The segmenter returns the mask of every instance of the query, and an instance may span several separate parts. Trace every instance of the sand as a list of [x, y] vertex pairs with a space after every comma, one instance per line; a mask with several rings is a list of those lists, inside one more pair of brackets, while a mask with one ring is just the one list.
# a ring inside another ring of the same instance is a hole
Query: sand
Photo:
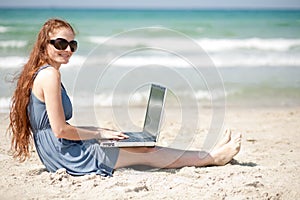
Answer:
[[[132, 199], [300, 199], [300, 193], [300, 161], [299, 157], [300, 151], [300, 107], [236, 107], [226, 107], [224, 128], [230, 127], [239, 132], [243, 132], [242, 147], [240, 152], [231, 163], [221, 167], [185, 167], [181, 169], [144, 171], [127, 168], [116, 170], [113, 177], [103, 177], [94, 174], [76, 177], [68, 175], [63, 168], [54, 173], [49, 173], [41, 163], [33, 148], [32, 157], [24, 163], [19, 163], [11, 158], [8, 154], [10, 140], [4, 133], [9, 121], [1, 114], [0, 157], [1, 172], [0, 179], [0, 199]], [[174, 131], [178, 125], [175, 119], [165, 126], [160, 139], [160, 145], [167, 145]], [[201, 143], [201, 132], [205, 133], [207, 129], [203, 128], [195, 138], [195, 142], [189, 147], [192, 149], [197, 147], [197, 143]], [[112, 122], [108, 120], [102, 123], [111, 127]]]

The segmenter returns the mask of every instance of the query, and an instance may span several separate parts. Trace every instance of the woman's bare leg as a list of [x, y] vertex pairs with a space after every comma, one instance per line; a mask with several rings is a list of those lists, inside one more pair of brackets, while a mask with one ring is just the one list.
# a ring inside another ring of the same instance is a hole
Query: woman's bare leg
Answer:
[[169, 148], [162, 147], [146, 148], [148, 147], [134, 148], [120, 148], [119, 158], [118, 159], [115, 168], [119, 168], [131, 166], [136, 165], [144, 165], [159, 168], [180, 168], [186, 166], [197, 166], [220, 165], [224, 165], [227, 163], [239, 152], [241, 143], [241, 134], [234, 134], [230, 133], [225, 134], [225, 139], [221, 140], [220, 144], [216, 145], [216, 147], [209, 153], [202, 151], [188, 151]]

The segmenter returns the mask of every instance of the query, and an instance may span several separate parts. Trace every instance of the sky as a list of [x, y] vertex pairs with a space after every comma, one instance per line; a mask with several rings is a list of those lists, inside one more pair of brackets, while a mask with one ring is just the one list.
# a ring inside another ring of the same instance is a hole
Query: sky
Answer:
[[200, 9], [219, 8], [232, 9], [245, 8], [249, 8], [253, 9], [258, 8], [265, 9], [263, 8], [274, 9], [283, 9], [287, 8], [292, 9], [300, 9], [300, 0], [0, 0], [0, 8], [9, 7], [35, 7], [58, 8], [105, 8], [128, 9], [192, 9]]

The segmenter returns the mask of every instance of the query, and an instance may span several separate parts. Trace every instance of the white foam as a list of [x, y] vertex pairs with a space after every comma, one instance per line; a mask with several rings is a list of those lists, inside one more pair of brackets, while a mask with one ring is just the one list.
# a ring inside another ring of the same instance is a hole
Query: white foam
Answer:
[[[272, 66], [285, 66], [300, 67], [300, 39], [287, 39], [279, 38], [267, 39], [257, 38], [235, 39], [218, 39], [204, 38], [202, 39], [196, 40], [199, 44], [206, 51], [213, 62], [218, 67], [249, 67]], [[127, 55], [119, 58], [112, 64], [116, 66], [127, 67], [153, 65], [169, 67], [181, 67], [185, 68], [192, 67], [192, 65], [178, 56], [162, 54], [160, 50], [152, 50], [154, 53], [143, 55]], [[10, 56], [6, 57], [0, 57], [0, 68], [14, 68], [22, 66], [26, 61], [26, 57], [14, 56]], [[65, 68], [82, 66], [88, 58], [89, 65], [93, 64], [93, 59], [94, 58], [76, 54], [71, 58], [69, 63], [64, 66]], [[145, 38], [129, 38], [108, 42], [112, 45], [130, 45], [130, 46], [146, 44]], [[0, 41], [0, 46], [20, 47], [25, 44], [25, 41]], [[89, 39], [96, 43], [104, 43], [110, 38], [99, 36], [93, 36]], [[185, 48], [185, 51], [189, 51], [188, 46], [181, 46], [182, 42], [170, 38], [171, 41], [167, 41], [178, 48]], [[153, 43], [164, 40], [155, 38]], [[193, 56], [197, 55], [197, 52], [190, 52]], [[97, 57], [95, 61], [101, 61], [101, 58]], [[197, 63], [192, 63], [193, 64], [197, 65]]]
[[249, 49], [267, 51], [269, 50], [274, 51], [287, 51], [294, 47], [299, 46], [300, 46], [300, 39], [291, 39], [275, 38], [267, 39], [257, 38], [235, 39], [217, 39], [203, 38], [205, 39], [200, 39], [196, 40], [200, 46], [208, 52], [216, 52], [232, 50]]
[[74, 55], [70, 58], [69, 63], [65, 64], [62, 66], [63, 68], [78, 67], [82, 66], [86, 59], [86, 58], [87, 57], [78, 55]]
[[0, 33], [3, 33], [8, 32], [9, 28], [9, 27], [4, 26], [0, 26]]
[[139, 45], [146, 45], [149, 41], [149, 39], [145, 38], [116, 38], [112, 37], [94, 36], [90, 36], [88, 39], [90, 42], [96, 44], [101, 45], [103, 44], [112, 46], [123, 47], [133, 47]]
[[111, 94], [107, 94], [103, 93], [103, 94], [96, 95], [94, 98], [95, 106], [112, 106], [113, 96]]
[[14, 56], [9, 56], [7, 57], [0, 57], [0, 68], [18, 68], [24, 65], [27, 60], [27, 58], [26, 57]]
[[[300, 54], [280, 54], [271, 52], [262, 54], [245, 54], [241, 52], [238, 52], [230, 54], [215, 54], [209, 55], [212, 61], [216, 67], [259, 67], [264, 66], [273, 67], [271, 66], [277, 67], [281, 66], [286, 67], [300, 67]], [[114, 66], [123, 67], [135, 67], [151, 65], [154, 66], [158, 66], [182, 68], [187, 68], [192, 67], [197, 65], [199, 63], [190, 63], [186, 61], [179, 57], [173, 56], [129, 56], [120, 58], [113, 63]]]
[[213, 61], [217, 67], [259, 67], [263, 66], [268, 67], [281, 67], [279, 66], [288, 67], [300, 67], [300, 55], [296, 54], [278, 54], [274, 53], [254, 54], [249, 54], [238, 53], [234, 54], [226, 55], [228, 54], [222, 54], [212, 55], [211, 57]]
[[[122, 106], [145, 106], [147, 102], [149, 93], [147, 92], [137, 92], [133, 94], [128, 96], [128, 94], [113, 94], [113, 92], [104, 92], [100, 94], [90, 95], [84, 95], [76, 96], [76, 100], [74, 103], [74, 96], [70, 96], [71, 101], [74, 107], [86, 107], [95, 106], [95, 107], [99, 106], [103, 107]], [[212, 100], [212, 95], [210, 91], [204, 90], [199, 90], [192, 94], [188, 94], [184, 91], [179, 91], [178, 96], [186, 97], [189, 98], [194, 99], [194, 97], [197, 101], [206, 100]], [[217, 95], [215, 98], [219, 98], [224, 96], [224, 92], [219, 91], [215, 91]], [[167, 103], [172, 104], [172, 100]], [[89, 103], [93, 103], [93, 105], [89, 105]], [[91, 101], [91, 98], [93, 98], [93, 101]]]
[[4, 97], [0, 98], [0, 108], [3, 108], [1, 109], [5, 108], [4, 109], [9, 108], [11, 99], [8, 97]]
[[[257, 53], [249, 54], [245, 54], [242, 52], [234, 52], [236, 53], [225, 54], [221, 53], [209, 54], [210, 57], [215, 66], [220, 67], [259, 67], [264, 66], [273, 67], [271, 66], [280, 67], [280, 66], [287, 67], [300, 67], [300, 57], [299, 53], [290, 54], [286, 53], [282, 53], [266, 52], [262, 54]], [[121, 67], [131, 67], [154, 66], [162, 66], [172, 68], [174, 67], [179, 68], [189, 68], [194, 66], [191, 64], [197, 65], [197, 63], [191, 63], [179, 57], [173, 56], [144, 56], [130, 56], [122, 57], [116, 60], [112, 64], [112, 66]], [[17, 68], [23, 66], [27, 60], [25, 57], [11, 56], [8, 57], [0, 57], [0, 68]], [[68, 64], [61, 66], [65, 69], [66, 68], [79, 67], [83, 65], [85, 61], [89, 58], [82, 56], [74, 55], [70, 60]], [[93, 64], [91, 61], [87, 64]]]
[[[226, 39], [222, 38], [218, 39], [212, 38], [201, 38], [195, 40], [202, 48], [208, 52], [216, 52], [232, 50], [238, 50], [243, 49], [256, 50], [269, 51], [267, 50], [276, 51], [287, 51], [295, 47], [300, 47], [300, 39], [275, 38], [256, 38], [234, 39]], [[118, 46], [126, 46], [149, 45], [154, 44], [158, 42], [168, 42], [176, 47], [176, 44], [181, 44], [181, 48], [185, 41], [189, 43], [192, 41], [186, 41], [186, 38], [170, 38], [166, 37], [156, 38], [113, 38], [101, 36], [90, 36], [89, 41], [96, 44], [104, 44], [106, 41], [109, 45]]]
[[[213, 62], [218, 67], [249, 67], [272, 66], [285, 66], [300, 67], [300, 39], [276, 38], [256, 38], [234, 39], [227, 39], [202, 38], [200, 39], [194, 40], [206, 51]], [[146, 45], [157, 44], [157, 42], [167, 42], [173, 45], [170, 50], [175, 51], [174, 48], [180, 48], [180, 50], [191, 51], [185, 43], [185, 38], [147, 38], [126, 38], [128, 39], [120, 38], [113, 38], [110, 41], [108, 37], [94, 36], [89, 39], [95, 43], [104, 43], [109, 40], [108, 44], [113, 46], [117, 45], [127, 47], [141, 45]], [[178, 57], [173, 56], [155, 55], [156, 54], [148, 56], [128, 56], [120, 58], [114, 63], [117, 66], [123, 66], [128, 67], [132, 66], [153, 65], [160, 65], [170, 67], [191, 67], [191, 64]], [[197, 55], [197, 52], [189, 52], [193, 55]]]
[[195, 94], [196, 99], [199, 100], [211, 100], [212, 99], [211, 95], [212, 94], [207, 91], [205, 91], [199, 90], [201, 91], [197, 91]]
[[[27, 57], [15, 56], [8, 56], [6, 57], [0, 57], [0, 68], [17, 68], [21, 67], [26, 63], [28, 59]], [[86, 59], [86, 57], [77, 55], [73, 55], [70, 60], [68, 64], [63, 65], [65, 69], [66, 68], [73, 67], [77, 67], [82, 65]]]
[[139, 106], [146, 102], [148, 97], [147, 98], [148, 93], [140, 92], [136, 92], [138, 93], [135, 93], [127, 99], [122, 96], [122, 94], [118, 94], [106, 93], [98, 94], [94, 96], [94, 100], [95, 106], [120, 106], [125, 105], [135, 106]]
[[155, 65], [159, 66], [174, 67], [191, 67], [191, 65], [189, 63], [182, 59], [178, 57], [172, 56], [169, 57], [165, 56], [134, 56], [136, 57], [130, 56], [132, 57], [123, 57], [117, 60], [113, 63], [116, 66], [126, 67], [131, 66], [131, 67], [140, 66], [145, 66], [150, 65], [154, 66]]
[[5, 41], [0, 41], [0, 47], [3, 48], [21, 48], [26, 46], [27, 45], [27, 41], [17, 40], [7, 40]]
[[87, 39], [91, 42], [97, 44], [101, 44], [108, 40], [109, 38], [110, 37], [98, 36], [91, 36]]

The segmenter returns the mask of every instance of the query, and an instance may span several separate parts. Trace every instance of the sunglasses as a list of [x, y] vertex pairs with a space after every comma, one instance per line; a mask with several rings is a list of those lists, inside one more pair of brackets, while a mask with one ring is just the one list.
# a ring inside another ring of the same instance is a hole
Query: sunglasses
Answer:
[[73, 40], [69, 42], [65, 39], [61, 38], [57, 38], [57, 39], [50, 40], [49, 43], [53, 45], [57, 50], [63, 50], [67, 49], [68, 46], [70, 46], [71, 51], [74, 52], [77, 50], [77, 41]]

